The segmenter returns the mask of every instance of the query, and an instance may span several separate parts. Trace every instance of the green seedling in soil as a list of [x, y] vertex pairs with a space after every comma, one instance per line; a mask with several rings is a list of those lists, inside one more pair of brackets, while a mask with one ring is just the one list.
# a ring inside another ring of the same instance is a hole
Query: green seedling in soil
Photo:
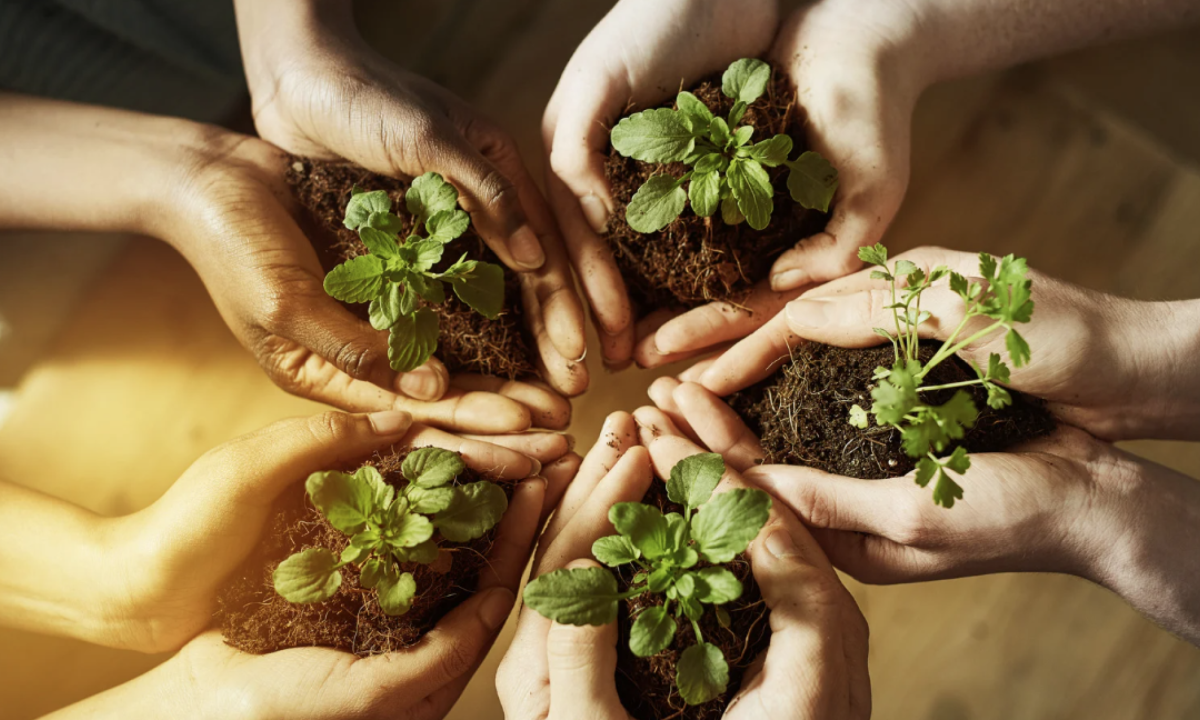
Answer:
[[827, 211], [837, 186], [837, 172], [818, 152], [806, 151], [793, 160], [787, 159], [793, 148], [792, 138], [779, 134], [752, 144], [754, 129], [751, 125], [739, 125], [749, 104], [761, 97], [770, 81], [771, 69], [764, 61], [743, 58], [731, 64], [722, 76], [722, 92], [735, 101], [726, 119], [715, 115], [697, 96], [684, 90], [677, 95], [676, 109], [662, 108], [641, 111], [621, 120], [611, 131], [611, 144], [621, 155], [648, 163], [683, 163], [691, 168], [679, 178], [663, 173], [652, 175], [636, 192], [626, 209], [627, 224], [639, 233], [658, 232], [681, 214], [688, 202], [697, 216], [711, 217], [720, 209], [723, 221], [734, 226], [744, 220], [756, 231], [768, 226], [773, 209], [774, 188], [765, 167], [787, 166], [790, 172], [787, 183], [792, 199], [807, 208]]
[[[545, 574], [529, 583], [524, 592], [525, 604], [558, 623], [577, 625], [603, 625], [617, 620], [618, 603], [649, 593], [663, 597], [661, 603], [643, 609], [633, 622], [628, 646], [637, 657], [649, 657], [666, 649], [673, 641], [679, 621], [690, 623], [697, 643], [682, 652], [676, 671], [676, 687], [689, 706], [711, 701], [727, 690], [729, 667], [720, 648], [705, 641], [698, 622], [710, 605], [723, 626], [729, 626], [729, 615], [721, 606], [740, 597], [744, 588], [736, 576], [724, 566], [745, 550], [767, 521], [772, 499], [760, 489], [738, 489], [712, 496], [726, 466], [720, 454], [700, 454], [684, 459], [673, 468], [667, 487], [669, 500], [684, 506], [685, 512], [664, 514], [655, 507], [635, 502], [618, 503], [610, 509], [609, 518], [619, 534], [598, 539], [591, 548], [596, 559], [610, 567], [637, 565], [631, 588], [621, 593], [615, 575], [605, 568], [561, 569]], [[710, 565], [696, 567], [702, 559]]]
[[508, 507], [506, 493], [494, 483], [482, 481], [459, 485], [451, 483], [466, 468], [459, 454], [436, 448], [424, 448], [411, 452], [402, 463], [401, 473], [408, 482], [400, 491], [385, 482], [377, 469], [366, 465], [352, 474], [333, 471], [313, 473], [306, 481], [307, 496], [334, 528], [351, 538], [339, 557], [327, 548], [310, 548], [290, 556], [277, 567], [272, 576], [276, 592], [291, 603], [311, 603], [327, 600], [335, 594], [342, 582], [341, 569], [352, 564], [358, 567], [360, 587], [376, 590], [379, 605], [387, 615], [400, 616], [409, 610], [417, 590], [413, 574], [399, 570], [398, 563], [430, 564], [438, 558], [439, 546], [433, 539], [435, 529], [446, 540], [459, 543], [478, 539], [496, 525]]
[[[463, 234], [469, 226], [469, 216], [458, 207], [458, 191], [438, 174], [430, 172], [416, 178], [404, 196], [407, 212], [414, 217], [414, 231], [400, 242], [405, 223], [391, 211], [391, 200], [384, 190], [367, 192], [355, 187], [346, 209], [344, 226], [357, 232], [369, 254], [350, 259], [334, 268], [325, 276], [324, 289], [330, 296], [347, 303], [369, 303], [369, 320], [374, 329], [389, 331], [389, 358], [391, 367], [398, 372], [409, 372], [426, 362], [436, 350], [439, 331], [438, 316], [425, 305], [444, 303], [447, 283], [464, 303], [489, 319], [497, 317], [504, 302], [504, 275], [501, 266], [462, 258], [440, 273], [432, 270], [442, 259], [446, 245]], [[422, 226], [426, 237], [417, 234]]]
[[[958, 352], [996, 332], [1005, 332], [1007, 356], [1015, 367], [1022, 367], [1030, 360], [1030, 347], [1014, 326], [1030, 321], [1034, 307], [1026, 259], [1008, 255], [998, 261], [987, 253], [979, 253], [981, 282], [974, 282], [942, 265], [932, 269], [928, 275], [909, 260], [898, 260], [889, 268], [886, 248], [880, 244], [859, 249], [859, 259], [878, 268], [870, 277], [890, 282], [894, 333], [880, 327], [873, 330], [892, 343], [896, 358], [892, 368], [877, 367], [874, 374], [873, 404], [869, 412], [856, 404], [850, 409], [850, 424], [865, 429], [873, 415], [877, 425], [899, 429], [905, 454], [917, 459], [915, 481], [924, 488], [936, 477], [932, 500], [948, 509], [963, 496], [963, 489], [947, 472], [966, 473], [971, 461], [964, 447], [958, 445], [948, 457], [939, 456], [973, 426], [979, 413], [965, 387], [979, 385], [987, 391], [987, 404], [996, 410], [1010, 405], [1013, 399], [1003, 386], [1009, 382], [1011, 372], [998, 353], [991, 353], [986, 368], [972, 363], [978, 378], [940, 385], [923, 384], [931, 370]], [[932, 357], [923, 364], [919, 358], [919, 325], [930, 318], [930, 312], [921, 310], [921, 295], [936, 282], [948, 276], [950, 289], [960, 297], [965, 307], [962, 320]], [[958, 388], [951, 398], [939, 406], [923, 401], [923, 392]]]

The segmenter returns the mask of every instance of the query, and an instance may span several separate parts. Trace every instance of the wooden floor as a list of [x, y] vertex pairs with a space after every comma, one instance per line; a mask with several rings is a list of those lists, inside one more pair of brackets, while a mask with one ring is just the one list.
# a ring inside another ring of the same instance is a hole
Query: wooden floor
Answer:
[[[923, 101], [916, 119], [913, 188], [887, 242], [894, 250], [925, 244], [1025, 254], [1037, 268], [1091, 287], [1141, 298], [1200, 297], [1200, 98], [1200, 34], [1182, 33], [935, 88]], [[274, 389], [225, 328], [195, 275], [175, 253], [152, 240], [132, 239], [90, 286], [83, 287], [57, 336], [37, 351], [38, 359], [17, 387], [11, 412], [0, 427], [0, 476], [57, 494], [103, 513], [123, 513], [150, 503], [206, 448], [280, 418], [317, 409]], [[877, 718], [922, 720], [1200, 719], [1200, 652], [1156, 628], [1101, 588], [1067, 576], [1009, 575], [896, 587], [851, 586], [872, 627], [871, 667]], [[536, 121], [566, 56], [605, 8], [599, 0], [513, 3], [515, 21], [503, 25], [513, 34], [494, 48], [495, 61], [447, 70], [447, 78], [517, 134], [531, 163], [540, 166]], [[74, 642], [0, 630], [0, 718], [19, 720], [36, 716], [140, 673], [160, 659], [90, 647]], [[607, 411], [640, 405], [653, 372], [605, 373], [595, 365], [592, 390], [576, 404], [574, 432], [585, 449]], [[503, 646], [498, 646], [452, 714], [455, 720], [500, 719], [490, 676]], [[1137, 443], [1132, 450], [1200, 477], [1200, 447], [1175, 443]], [[0, 277], [5, 283], [22, 281], [14, 266], [30, 243], [67, 242], [26, 237], [0, 240]], [[41, 308], [21, 306], [23, 294], [0, 290], [0, 316], [37, 318]], [[0, 355], [19, 351], [0, 343]], [[478, 66], [492, 69], [480, 80]]]

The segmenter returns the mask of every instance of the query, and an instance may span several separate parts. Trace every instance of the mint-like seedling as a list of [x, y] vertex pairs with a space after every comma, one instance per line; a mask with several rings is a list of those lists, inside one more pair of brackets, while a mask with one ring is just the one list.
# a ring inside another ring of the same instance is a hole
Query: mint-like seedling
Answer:
[[[469, 226], [469, 215], [457, 207], [458, 191], [436, 173], [429, 172], [415, 179], [405, 195], [406, 210], [414, 217], [414, 232], [399, 242], [405, 223], [391, 211], [391, 200], [385, 190], [366, 192], [356, 187], [346, 209], [344, 226], [356, 231], [369, 253], [349, 260], [335, 267], [325, 276], [324, 289], [330, 296], [347, 303], [369, 303], [369, 323], [378, 330], [389, 330], [389, 362], [396, 372], [409, 372], [426, 362], [436, 351], [439, 332], [438, 316], [425, 305], [445, 302], [447, 282], [458, 297], [470, 307], [491, 320], [499, 314], [504, 302], [504, 278], [501, 266], [462, 257], [443, 272], [433, 272], [433, 267], [441, 261], [446, 245], [463, 234]], [[426, 237], [416, 234], [423, 225]]]
[[688, 202], [697, 216], [710, 217], [720, 209], [723, 220], [732, 225], [745, 221], [757, 231], [768, 226], [773, 209], [774, 189], [765, 168], [785, 165], [790, 169], [787, 185], [792, 198], [806, 208], [827, 211], [838, 184], [836, 170], [819, 153], [808, 151], [789, 161], [793, 140], [782, 133], [752, 144], [754, 129], [752, 125], [739, 125], [749, 105], [763, 95], [772, 74], [768, 64], [756, 59], [740, 59], [729, 66], [722, 77], [722, 92], [735, 101], [727, 117], [714, 116], [710, 109], [690, 91], [679, 92], [675, 109], [661, 108], [639, 112], [621, 120], [611, 131], [611, 144], [621, 155], [649, 163], [683, 163], [692, 169], [677, 178], [664, 173], [651, 176], [636, 192], [625, 210], [627, 223], [638, 233], [658, 232], [681, 214]]
[[451, 482], [466, 469], [459, 454], [436, 448], [423, 448], [411, 452], [402, 463], [401, 473], [409, 483], [397, 492], [374, 467], [364, 466], [353, 474], [331, 471], [314, 473], [305, 481], [308, 497], [334, 528], [350, 537], [350, 543], [338, 556], [326, 548], [310, 548], [294, 554], [278, 565], [273, 574], [274, 590], [292, 604], [326, 601], [336, 593], [342, 581], [341, 569], [352, 564], [358, 567], [360, 586], [376, 591], [380, 606], [387, 615], [401, 616], [409, 610], [417, 590], [412, 573], [400, 571], [398, 564], [412, 562], [428, 564], [437, 559], [439, 548], [433, 537], [435, 530], [450, 542], [466, 542], [479, 538], [495, 526], [507, 509], [507, 495], [498, 485], [484, 480], [456, 486]]
[[[995, 332], [1006, 332], [1006, 352], [1014, 367], [1023, 367], [1030, 359], [1030, 347], [1014, 326], [1030, 321], [1034, 307], [1026, 260], [1009, 255], [998, 261], [987, 253], [980, 253], [980, 274], [986, 283], [973, 282], [944, 266], [934, 267], [928, 275], [909, 260], [899, 260], [889, 270], [887, 249], [881, 244], [860, 248], [859, 259], [879, 267], [870, 277], [890, 282], [894, 334], [880, 327], [874, 331], [891, 342], [896, 356], [892, 368], [877, 367], [873, 376], [877, 381], [871, 392], [874, 402], [869, 412], [879, 426], [890, 426], [900, 431], [904, 452], [917, 460], [915, 481], [924, 488], [936, 477], [933, 494], [934, 502], [947, 508], [963, 497], [963, 488], [950, 477], [947, 471], [963, 474], [971, 465], [966, 449], [959, 446], [947, 457], [939, 457], [953, 442], [963, 438], [966, 430], [974, 426], [979, 414], [969, 394], [960, 388], [979, 384], [987, 391], [987, 404], [996, 410], [1010, 405], [1013, 400], [1004, 385], [1009, 382], [1010, 370], [997, 353], [991, 353], [986, 368], [971, 364], [978, 378], [940, 385], [924, 385], [924, 380], [937, 365]], [[936, 282], [948, 276], [950, 289], [962, 299], [965, 308], [962, 320], [932, 357], [923, 364], [919, 358], [919, 325], [930, 318], [930, 312], [921, 310], [921, 295]], [[922, 392], [959, 388], [947, 402], [933, 406], [922, 400]], [[855, 404], [850, 410], [850, 425], [865, 429], [869, 424], [868, 411]], [[993, 321], [964, 337], [967, 325], [974, 319], [983, 317]]]
[[[603, 625], [617, 620], [618, 602], [650, 593], [663, 596], [662, 603], [644, 609], [634, 620], [629, 641], [630, 650], [639, 657], [655, 656], [674, 641], [678, 621], [690, 622], [697, 643], [683, 650], [676, 671], [676, 685], [682, 698], [691, 706], [715, 699], [727, 689], [729, 667], [720, 648], [705, 641], [698, 622], [709, 605], [726, 626], [729, 617], [721, 606], [742, 596], [743, 585], [732, 572], [723, 566], [745, 550], [767, 521], [772, 499], [760, 489], [736, 489], [712, 497], [725, 468], [721, 455], [709, 453], [686, 458], [673, 468], [667, 486], [669, 500], [684, 506], [684, 513], [663, 513], [655, 507], [637, 502], [620, 502], [611, 508], [608, 517], [620, 534], [601, 538], [591, 546], [594, 557], [609, 568], [633, 564], [639, 568], [628, 591], [620, 592], [615, 575], [605, 568], [559, 569], [531, 581], [523, 592], [526, 605], [558, 623], [577, 625]], [[702, 559], [711, 565], [696, 568]]]

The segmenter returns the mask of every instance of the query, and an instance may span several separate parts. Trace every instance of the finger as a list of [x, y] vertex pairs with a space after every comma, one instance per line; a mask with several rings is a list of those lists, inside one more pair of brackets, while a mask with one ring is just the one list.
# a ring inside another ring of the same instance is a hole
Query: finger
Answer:
[[785, 504], [811, 527], [835, 530], [864, 532], [899, 540], [902, 532], [901, 523], [907, 522], [916, 508], [914, 495], [907, 486], [911, 481], [904, 478], [894, 478], [890, 480], [862, 480], [836, 475], [808, 467], [779, 465], [763, 465], [745, 470], [744, 476], [747, 481], [766, 490]]
[[608, 140], [608, 127], [630, 95], [631, 87], [606, 73], [589, 73], [588, 68], [594, 66], [586, 62], [571, 62], [565, 69], [554, 94], [548, 104], [542, 127], [549, 168], [564, 184], [576, 199], [591, 229], [598, 233], [604, 232], [614, 205], [604, 170]]
[[661, 308], [652, 311], [637, 321], [634, 329], [636, 340], [633, 350], [633, 359], [641, 368], [653, 368], [686, 358], [687, 354], [668, 354], [660, 351], [655, 343], [656, 333], [660, 327], [674, 317], [680, 313], [676, 310]]
[[657, 408], [667, 415], [674, 423], [679, 424], [681, 420], [679, 409], [675, 403], [673, 396], [673, 391], [680, 384], [678, 380], [669, 376], [664, 376], [655, 380], [648, 389], [647, 393]]
[[647, 447], [656, 440], [663, 437], [676, 437], [685, 438], [692, 443], [696, 443], [695, 439], [686, 435], [673, 421], [670, 417], [657, 408], [644, 406], [634, 411], [634, 417], [637, 422], [640, 443]]
[[813, 528], [811, 532], [821, 546], [832, 563], [839, 569], [863, 583], [876, 584], [893, 584], [955, 577], [963, 574], [948, 572], [944, 557], [939, 557], [937, 553], [901, 544], [884, 537], [857, 532]]
[[583, 362], [586, 356], [586, 346], [578, 356], [565, 357], [556, 348], [551, 329], [541, 311], [535, 291], [530, 283], [522, 281], [522, 292], [527, 330], [533, 339], [538, 352], [536, 362], [541, 375], [555, 390], [568, 396], [578, 395], [586, 389], [589, 382], [589, 374], [586, 366]]
[[[891, 289], [880, 287], [860, 292], [846, 295], [800, 298], [788, 304], [785, 314], [789, 330], [799, 337], [841, 347], [872, 347], [884, 341], [874, 328], [883, 328], [895, 334], [897, 321], [888, 306], [892, 304]], [[937, 285], [923, 292], [921, 310], [931, 312], [930, 319], [917, 325], [920, 337], [944, 339], [958, 327], [964, 318], [964, 307], [960, 297], [944, 285]], [[978, 317], [971, 320], [964, 329], [969, 336], [976, 324], [981, 328], [988, 318]]]
[[676, 376], [679, 381], [684, 382], [698, 382], [700, 377], [713, 365], [717, 358], [721, 357], [725, 353], [721, 353], [699, 361], [687, 368]]
[[484, 393], [494, 393], [519, 403], [526, 408], [533, 426], [557, 430], [565, 429], [569, 425], [571, 417], [571, 405], [567, 400], [544, 385], [535, 381], [517, 381], [494, 377], [470, 374], [457, 374], [451, 380], [452, 387], [463, 390]]
[[541, 548], [549, 545], [568, 523], [601, 481], [627, 451], [638, 443], [637, 427], [630, 413], [616, 412], [609, 415], [601, 429], [596, 442], [584, 458], [575, 479], [571, 482], [540, 541]]
[[[935, 246], [923, 246], [900, 254], [889, 260], [893, 263], [900, 260], [907, 260], [913, 263], [927, 275], [937, 266], [944, 266], [967, 277], [978, 271], [978, 254], [951, 250]], [[876, 268], [870, 267], [860, 271], [813, 286], [803, 291], [802, 297], [852, 294], [879, 287], [881, 281], [870, 276]]]
[[670, 355], [700, 351], [718, 344], [737, 340], [747, 336], [772, 318], [791, 300], [801, 295], [803, 287], [785, 293], [774, 291], [764, 283], [757, 284], [747, 298], [737, 305], [723, 302], [714, 302], [691, 310], [663, 324], [655, 334], [655, 343], [660, 353]]
[[578, 472], [583, 459], [575, 453], [569, 453], [563, 457], [543, 467], [542, 475], [548, 483], [542, 513], [539, 519], [539, 527], [543, 527], [548, 516], [557, 507], [568, 487]]
[[[615, 681], [617, 658], [617, 626], [615, 621], [601, 626], [576, 626], [553, 623], [547, 637], [546, 648], [549, 670], [550, 692], [549, 720], [564, 720], [581, 717], [580, 708], [586, 709], [583, 715], [587, 717], [621, 720], [627, 717], [617, 693]], [[588, 560], [578, 560], [568, 564], [568, 568], [580, 568], [601, 567], [598, 563]]]
[[461, 434], [460, 437], [500, 446], [510, 449], [537, 460], [543, 467], [561, 458], [569, 452], [575, 441], [571, 436], [559, 433], [547, 432], [528, 432], [512, 435], [479, 435]]
[[534, 459], [517, 451], [488, 442], [475, 440], [458, 436], [427, 426], [414, 426], [412, 430], [403, 440], [407, 446], [416, 448], [432, 446], [457, 452], [471, 469], [494, 478], [508, 480], [519, 480], [529, 477], [540, 470], [540, 463]]
[[803, 341], [789, 329], [787, 316], [781, 312], [757, 330], [712, 360], [695, 381], [717, 395], [724, 397], [773, 375], [790, 355], [793, 347]]
[[728, 405], [705, 388], [695, 383], [681, 383], [673, 390], [673, 397], [681, 415], [686, 419], [700, 443], [714, 452], [722, 455], [730, 466], [740, 472], [756, 466], [762, 461], [764, 454], [758, 438]]
[[532, 550], [539, 525], [538, 519], [542, 511], [547, 485], [546, 481], [540, 478], [533, 478], [520, 482], [515, 488], [507, 510], [497, 528], [492, 548], [488, 554], [488, 562], [480, 576], [479, 591], [502, 586], [515, 593], [518, 589]]

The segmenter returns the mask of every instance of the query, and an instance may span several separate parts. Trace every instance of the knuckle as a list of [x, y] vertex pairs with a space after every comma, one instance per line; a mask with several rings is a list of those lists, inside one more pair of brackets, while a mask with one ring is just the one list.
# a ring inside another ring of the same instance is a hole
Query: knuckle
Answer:
[[337, 352], [333, 362], [347, 374], [356, 379], [363, 380], [370, 379], [382, 366], [386, 358], [384, 351], [374, 346], [355, 342], [351, 342], [342, 346]]
[[319, 442], [326, 442], [344, 437], [352, 432], [355, 426], [355, 420], [352, 416], [341, 412], [331, 411], [308, 418], [306, 422], [308, 430], [313, 439]]
[[512, 212], [518, 207], [517, 193], [514, 185], [498, 170], [491, 168], [481, 179], [477, 187], [477, 191], [480, 201], [487, 210], [495, 212]]
[[475, 656], [471, 649], [461, 643], [451, 642], [445, 644], [436, 661], [441, 675], [448, 679], [458, 678], [468, 672], [474, 664]]
[[867, 291], [864, 301], [859, 307], [859, 312], [863, 314], [858, 320], [879, 325], [882, 320], [886, 318], [889, 312], [887, 306], [891, 304], [890, 290], [874, 288]]
[[901, 545], [908, 546], [920, 546], [926, 544], [930, 536], [930, 529], [927, 524], [921, 501], [917, 500], [914, 493], [905, 493], [895, 506], [892, 527], [888, 535], [891, 540]]

